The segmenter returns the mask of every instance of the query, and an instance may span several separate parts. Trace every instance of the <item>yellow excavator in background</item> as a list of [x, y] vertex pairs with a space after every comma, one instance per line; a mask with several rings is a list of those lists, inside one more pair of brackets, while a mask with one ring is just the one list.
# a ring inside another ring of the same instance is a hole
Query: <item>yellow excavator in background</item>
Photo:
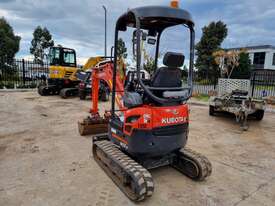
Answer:
[[46, 80], [38, 86], [38, 93], [42, 96], [52, 95], [56, 95], [60, 94], [61, 97], [65, 98], [71, 96], [76, 96], [78, 93], [78, 85], [80, 81], [77, 77], [77, 74], [82, 71], [86, 72], [85, 71], [91, 68], [104, 59], [104, 57], [90, 57], [82, 68], [77, 68], [76, 57], [76, 53], [74, 49], [62, 47], [63, 46], [55, 46], [50, 48], [49, 55], [49, 61], [50, 65], [49, 70], [49, 77], [44, 79]]

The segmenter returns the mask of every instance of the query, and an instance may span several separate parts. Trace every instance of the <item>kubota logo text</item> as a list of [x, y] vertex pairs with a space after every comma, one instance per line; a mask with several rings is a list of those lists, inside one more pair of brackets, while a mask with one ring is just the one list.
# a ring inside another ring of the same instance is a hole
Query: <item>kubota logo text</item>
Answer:
[[179, 123], [187, 121], [186, 120], [186, 118], [184, 117], [173, 117], [169, 118], [162, 118], [162, 124], [168, 124], [171, 123], [169, 124], [175, 123]]

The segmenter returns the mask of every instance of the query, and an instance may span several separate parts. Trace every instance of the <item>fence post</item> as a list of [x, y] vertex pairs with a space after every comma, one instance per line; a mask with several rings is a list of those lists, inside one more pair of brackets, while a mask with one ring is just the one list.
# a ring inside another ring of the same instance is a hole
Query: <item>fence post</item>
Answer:
[[22, 59], [22, 63], [23, 75], [23, 84], [25, 88], [25, 61], [26, 60]]
[[215, 74], [214, 85], [214, 90], [216, 91], [217, 78]]
[[251, 95], [253, 98], [254, 94], [255, 84], [255, 80], [256, 72], [253, 72], [252, 86], [252, 93]]

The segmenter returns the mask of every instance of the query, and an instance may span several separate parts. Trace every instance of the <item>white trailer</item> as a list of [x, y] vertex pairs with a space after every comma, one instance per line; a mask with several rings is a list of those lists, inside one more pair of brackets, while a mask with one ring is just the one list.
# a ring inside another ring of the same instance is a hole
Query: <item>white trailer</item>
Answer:
[[251, 97], [250, 80], [236, 79], [225, 79], [221, 78], [218, 82], [218, 95], [210, 98], [209, 103], [209, 115], [213, 116], [219, 112], [227, 112], [232, 113], [236, 116], [236, 121], [240, 123], [243, 130], [247, 130], [248, 128], [247, 120], [248, 116], [250, 116], [258, 120], [262, 120], [264, 116], [265, 108], [265, 101], [261, 99], [256, 99]]

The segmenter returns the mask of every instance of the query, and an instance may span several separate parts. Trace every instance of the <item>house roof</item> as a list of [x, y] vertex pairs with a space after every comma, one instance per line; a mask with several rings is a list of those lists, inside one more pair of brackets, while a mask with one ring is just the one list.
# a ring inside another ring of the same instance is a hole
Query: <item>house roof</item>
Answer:
[[271, 45], [258, 45], [256, 46], [248, 46], [242, 47], [228, 48], [225, 50], [236, 50], [245, 49], [250, 50], [265, 49], [274, 49], [275, 51], [275, 46]]

